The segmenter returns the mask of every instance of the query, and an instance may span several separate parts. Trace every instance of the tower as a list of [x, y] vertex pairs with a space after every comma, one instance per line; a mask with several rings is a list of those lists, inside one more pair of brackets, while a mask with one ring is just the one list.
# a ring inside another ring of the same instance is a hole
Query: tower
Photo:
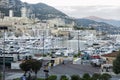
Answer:
[[13, 10], [9, 10], [9, 17], [13, 17], [14, 15]]

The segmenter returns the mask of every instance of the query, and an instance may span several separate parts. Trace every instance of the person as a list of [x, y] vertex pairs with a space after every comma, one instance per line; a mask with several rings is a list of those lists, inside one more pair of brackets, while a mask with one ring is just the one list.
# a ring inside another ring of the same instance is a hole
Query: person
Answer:
[[61, 63], [64, 64], [64, 61]]
[[51, 62], [49, 62], [48, 67], [48, 69], [51, 69]]
[[49, 76], [48, 72], [45, 72], [45, 74], [46, 80]]
[[28, 72], [28, 76], [27, 80], [31, 80], [31, 71]]
[[21, 80], [26, 80], [26, 76], [24, 74], [21, 78]]

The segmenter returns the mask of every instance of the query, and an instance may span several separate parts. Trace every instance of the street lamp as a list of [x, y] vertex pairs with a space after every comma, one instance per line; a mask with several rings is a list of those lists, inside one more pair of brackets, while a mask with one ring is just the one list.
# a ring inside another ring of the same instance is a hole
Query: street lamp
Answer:
[[43, 31], [43, 57], [44, 55], [44, 29]]
[[48, 69], [48, 64], [45, 64], [44, 67], [45, 76], [45, 80], [47, 80], [47, 79], [49, 75], [48, 74], [49, 70]]
[[[4, 32], [3, 37], [3, 54], [2, 52], [3, 56], [3, 78], [2, 76], [3, 80], [5, 80], [5, 30], [9, 29], [8, 28], [7, 26], [0, 26], [0, 30], [3, 30], [3, 34]], [[2, 20], [3, 22], [4, 16], [5, 14], [0, 12], [0, 17]]]
[[0, 30], [3, 30], [3, 34], [4, 32], [3, 37], [3, 53], [2, 51], [3, 57], [3, 80], [5, 80], [5, 30], [9, 29], [5, 26], [0, 26]]
[[79, 39], [79, 30], [78, 32], [78, 54], [80, 50]]
[[52, 37], [51, 40], [51, 47], [52, 45], [51, 49], [52, 47], [52, 52], [51, 52], [53, 56], [54, 50], [54, 37]]

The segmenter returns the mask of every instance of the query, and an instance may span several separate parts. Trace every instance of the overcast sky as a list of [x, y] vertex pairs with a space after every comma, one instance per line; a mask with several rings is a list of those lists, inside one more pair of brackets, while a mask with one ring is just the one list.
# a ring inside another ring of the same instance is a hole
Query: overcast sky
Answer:
[[20, 1], [31, 3], [37, 3], [41, 2], [49, 5], [56, 8], [57, 9], [63, 12], [69, 16], [73, 17], [78, 18], [89, 16], [97, 16], [102, 18], [111, 19], [115, 19], [120, 20], [120, 0], [22, 0]]

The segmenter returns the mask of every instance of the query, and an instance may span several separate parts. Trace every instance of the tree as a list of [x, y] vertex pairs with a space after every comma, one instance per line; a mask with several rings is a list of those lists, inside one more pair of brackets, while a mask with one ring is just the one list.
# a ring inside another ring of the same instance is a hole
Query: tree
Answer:
[[33, 66], [31, 68], [33, 69], [31, 70], [35, 72], [35, 76], [37, 79], [37, 74], [40, 69], [41, 69], [42, 65], [42, 61], [40, 61], [33, 59], [31, 65]]
[[79, 58], [81, 55], [81, 51], [79, 51], [77, 55]]
[[[29, 59], [31, 60], [27, 60], [20, 64], [20, 68], [24, 71], [25, 71], [24, 76], [25, 74], [25, 77], [27, 72], [33, 70], [31, 71], [35, 72], [35, 78], [37, 78], [37, 73], [40, 69], [42, 66], [42, 61], [40, 61], [33, 59]], [[31, 75], [29, 72], [29, 77], [30, 79]]]
[[74, 57], [80, 57], [81, 55], [81, 51], [80, 51], [76, 54], [74, 54]]
[[26, 77], [26, 74], [29, 70], [30, 72], [31, 67], [30, 63], [28, 63], [25, 61], [23, 62], [19, 65], [21, 69], [25, 72], [24, 74]]
[[120, 50], [119, 53], [115, 60], [113, 62], [113, 72], [117, 74], [119, 74], [120, 72]]

